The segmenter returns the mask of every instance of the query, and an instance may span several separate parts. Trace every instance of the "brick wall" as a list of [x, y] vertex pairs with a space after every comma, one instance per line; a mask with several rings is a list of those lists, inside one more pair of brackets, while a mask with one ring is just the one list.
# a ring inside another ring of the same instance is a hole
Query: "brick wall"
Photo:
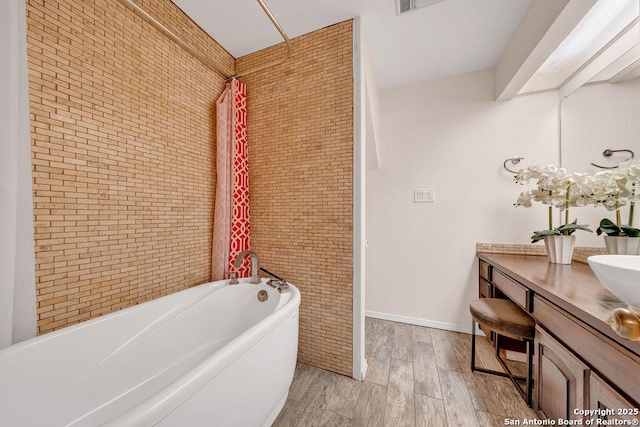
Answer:
[[[299, 361], [351, 376], [352, 370], [352, 293], [353, 271], [352, 265], [353, 213], [353, 50], [352, 21], [346, 21], [297, 38], [293, 42], [293, 54], [285, 64], [242, 78], [247, 84], [248, 98], [248, 133], [249, 141], [252, 247], [259, 254], [261, 265], [298, 286], [302, 293], [300, 329]], [[237, 59], [236, 72], [282, 57], [284, 46], [277, 46]]]
[[[215, 186], [215, 101], [224, 88], [223, 77], [208, 69], [131, 10], [114, 0], [27, 0], [27, 11], [34, 204], [38, 332], [44, 333], [210, 280], [210, 258]], [[285, 64], [244, 78], [248, 85], [252, 246], [259, 253], [261, 264], [295, 283], [302, 291], [299, 360], [350, 376], [352, 360], [352, 175], [353, 119], [352, 28], [350, 20], [295, 39], [293, 57]], [[281, 56], [282, 47], [275, 47], [235, 60], [168, 0], [141, 0], [137, 2], [209, 58], [228, 75]]]
[[[215, 101], [224, 87], [223, 78], [207, 68], [120, 2], [113, 0], [27, 0], [27, 23], [32, 150], [38, 332], [43, 333], [210, 280], [211, 237], [215, 184]], [[235, 60], [168, 0], [147, 0], [138, 2], [207, 56], [229, 75], [233, 72]]]

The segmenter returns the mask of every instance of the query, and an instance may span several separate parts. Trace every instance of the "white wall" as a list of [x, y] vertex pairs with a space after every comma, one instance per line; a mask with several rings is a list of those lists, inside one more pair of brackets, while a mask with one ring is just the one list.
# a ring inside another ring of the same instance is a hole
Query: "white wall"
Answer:
[[18, 0], [0, 1], [0, 105], [0, 348], [35, 335], [36, 325], [35, 280], [30, 148], [26, 46], [26, 33], [25, 2]]
[[[607, 159], [601, 153], [606, 149], [629, 149], [635, 152], [636, 158], [640, 158], [640, 78], [630, 81], [613, 84], [607, 83], [582, 87], [562, 101], [561, 110], [562, 147], [561, 156], [562, 166], [572, 171], [592, 174], [601, 170], [590, 165], [591, 162], [605, 166], [614, 166], [628, 157], [628, 153], [618, 153]], [[571, 214], [572, 219], [577, 217], [580, 223], [590, 224], [594, 232], [601, 219], [607, 217], [615, 222], [615, 215], [603, 208], [584, 207]], [[578, 246], [604, 246], [603, 239], [594, 234], [576, 233]], [[634, 222], [635, 227], [640, 227], [640, 215], [636, 215]], [[628, 212], [623, 209], [623, 223], [627, 224]]]
[[[513, 182], [513, 175], [501, 168], [505, 159], [518, 155], [526, 157], [519, 166], [536, 163], [559, 163], [559, 105], [557, 91], [495, 103], [495, 80], [493, 71], [484, 71], [380, 92], [380, 170], [367, 171], [366, 212], [368, 247], [366, 257], [366, 309], [368, 313], [404, 316], [410, 320], [445, 328], [469, 331], [468, 303], [477, 295], [477, 262], [475, 258], [475, 244], [479, 242], [528, 243], [533, 230], [547, 228], [546, 208], [540, 205], [527, 209], [512, 206], [523, 188]], [[435, 203], [413, 203], [413, 188], [435, 188]]]

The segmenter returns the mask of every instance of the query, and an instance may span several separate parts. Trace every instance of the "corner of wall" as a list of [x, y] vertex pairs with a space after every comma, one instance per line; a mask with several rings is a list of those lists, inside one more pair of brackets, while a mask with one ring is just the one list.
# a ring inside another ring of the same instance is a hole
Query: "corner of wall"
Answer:
[[366, 131], [365, 135], [366, 149], [366, 170], [377, 170], [380, 166], [380, 151], [378, 151], [380, 134], [379, 109], [379, 91], [373, 63], [367, 43], [364, 30], [361, 25], [360, 29], [361, 63], [363, 78], [363, 88], [365, 95], [365, 103]]
[[354, 107], [353, 164], [353, 306], [353, 378], [360, 381], [364, 380], [367, 365], [365, 351], [364, 305], [365, 295], [365, 205], [366, 185], [365, 174], [367, 163], [367, 148], [369, 115], [365, 114], [368, 110], [366, 79], [363, 61], [363, 34], [360, 17], [353, 20], [353, 43]]

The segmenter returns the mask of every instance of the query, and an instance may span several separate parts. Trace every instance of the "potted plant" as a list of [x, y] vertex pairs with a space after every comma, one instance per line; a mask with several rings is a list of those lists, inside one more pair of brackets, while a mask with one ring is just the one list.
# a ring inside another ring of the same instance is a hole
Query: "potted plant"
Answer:
[[[525, 207], [531, 207], [534, 200], [548, 206], [548, 230], [535, 231], [531, 238], [533, 243], [544, 240], [549, 262], [570, 265], [575, 244], [575, 237], [573, 233], [577, 230], [592, 232], [587, 225], [577, 224], [577, 220], [569, 222], [569, 207], [584, 206], [588, 204], [590, 191], [586, 175], [574, 173], [568, 173], [565, 169], [550, 165], [544, 166], [534, 165], [519, 171], [514, 178], [515, 182], [526, 185], [531, 179], [536, 179], [536, 189], [521, 193], [515, 205]], [[565, 223], [557, 227], [553, 227], [553, 206], [558, 208], [565, 213]]]
[[[640, 255], [640, 229], [633, 227], [635, 205], [640, 197], [640, 161], [636, 160], [622, 162], [615, 170], [602, 171], [595, 174], [593, 180], [592, 204], [596, 206], [603, 206], [610, 211], [615, 211], [615, 223], [606, 217], [602, 219], [597, 230], [597, 235], [606, 234], [604, 238], [607, 252], [611, 254], [619, 254]], [[621, 215], [621, 208], [629, 204], [629, 213], [627, 226], [622, 224]]]

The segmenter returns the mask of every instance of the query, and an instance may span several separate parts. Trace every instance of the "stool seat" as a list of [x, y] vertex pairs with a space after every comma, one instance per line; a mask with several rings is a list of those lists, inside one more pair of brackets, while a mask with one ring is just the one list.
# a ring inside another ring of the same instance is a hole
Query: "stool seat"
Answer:
[[511, 300], [492, 298], [481, 298], [473, 301], [470, 305], [470, 312], [475, 321], [498, 334], [519, 339], [533, 339], [535, 335], [535, 320]]
[[[472, 318], [471, 367], [472, 372], [476, 371], [510, 378], [525, 401], [528, 407], [532, 407], [533, 375], [533, 363], [535, 328], [535, 320], [511, 300], [495, 298], [482, 298], [474, 301], [469, 305]], [[494, 344], [497, 359], [505, 372], [476, 367], [475, 362], [476, 334], [476, 322], [495, 333]], [[500, 356], [500, 336], [509, 337], [522, 340], [526, 343], [527, 369], [527, 377], [515, 376], [506, 363]], [[521, 388], [517, 381], [525, 381], [525, 389]]]

